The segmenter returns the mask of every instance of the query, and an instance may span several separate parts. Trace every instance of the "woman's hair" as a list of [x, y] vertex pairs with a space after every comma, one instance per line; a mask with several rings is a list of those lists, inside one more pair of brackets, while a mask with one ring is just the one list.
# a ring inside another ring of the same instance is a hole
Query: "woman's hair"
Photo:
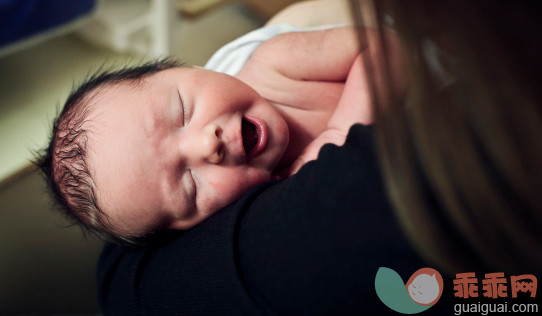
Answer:
[[127, 245], [135, 245], [142, 242], [144, 236], [122, 236], [115, 234], [108, 217], [100, 209], [96, 194], [92, 171], [88, 165], [88, 139], [92, 131], [91, 113], [93, 112], [92, 98], [99, 93], [101, 88], [121, 83], [131, 83], [136, 84], [148, 76], [169, 68], [180, 67], [182, 63], [173, 59], [165, 59], [147, 63], [135, 67], [125, 67], [120, 69], [100, 70], [90, 77], [70, 94], [60, 113], [54, 121], [48, 147], [42, 150], [34, 162], [41, 170], [53, 196], [62, 211], [71, 222], [78, 224], [105, 240]]
[[[533, 4], [524, 1], [430, 0], [392, 1], [350, 0], [357, 24], [362, 26], [367, 17], [375, 19], [380, 30], [393, 26], [402, 44], [407, 88], [403, 95], [396, 94], [389, 83], [393, 74], [387, 66], [383, 84], [372, 83], [377, 115], [376, 130], [380, 157], [388, 193], [400, 221], [411, 241], [421, 254], [450, 273], [484, 267], [523, 272], [542, 272], [542, 100], [542, 56], [542, 20]], [[380, 89], [387, 92], [385, 101], [375, 92]], [[381, 45], [387, 57], [386, 41], [368, 45]], [[365, 39], [362, 27], [360, 37]], [[367, 68], [372, 63], [366, 59]], [[367, 13], [367, 7], [373, 15]]]

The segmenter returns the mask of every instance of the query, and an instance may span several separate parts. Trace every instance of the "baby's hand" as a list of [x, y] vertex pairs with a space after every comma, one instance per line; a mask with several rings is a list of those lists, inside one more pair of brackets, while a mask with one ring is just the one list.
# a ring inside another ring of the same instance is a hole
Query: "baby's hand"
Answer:
[[289, 168], [288, 176], [295, 174], [305, 163], [316, 159], [319, 151], [324, 144], [331, 143], [340, 146], [344, 144], [348, 131], [352, 125], [357, 123], [370, 124], [373, 119], [372, 110], [370, 102], [370, 95], [361, 56], [360, 54], [355, 60], [350, 70], [343, 92], [336, 109], [328, 123], [327, 129], [311, 142], [293, 164]]
[[308, 162], [316, 159], [320, 150], [325, 144], [329, 143], [334, 144], [340, 146], [344, 144], [347, 135], [347, 131], [340, 129], [328, 129], [321, 134], [308, 145], [302, 153], [287, 170], [285, 177], [289, 177], [293, 175], [298, 172], [301, 167]]
[[327, 129], [323, 132], [308, 145], [302, 153], [287, 170], [287, 172], [281, 173], [281, 176], [286, 177], [292, 176], [305, 164], [310, 161], [315, 160], [322, 146], [327, 143], [331, 143], [340, 146], [344, 144], [348, 131], [352, 125], [357, 123], [366, 124], [370, 124], [373, 119], [369, 89], [360, 54], [355, 60], [350, 70], [343, 92], [336, 109], [328, 123]]

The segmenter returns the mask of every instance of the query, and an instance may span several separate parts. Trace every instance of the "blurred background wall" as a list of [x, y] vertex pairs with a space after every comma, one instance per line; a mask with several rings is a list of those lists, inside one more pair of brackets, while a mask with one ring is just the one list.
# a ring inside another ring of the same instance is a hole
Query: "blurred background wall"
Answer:
[[[6, 45], [0, 48], [0, 315], [41, 314], [99, 314], [96, 297], [95, 266], [102, 244], [92, 236], [85, 237], [78, 227], [67, 227], [64, 219], [54, 211], [43, 180], [29, 162], [33, 152], [46, 144], [52, 119], [74, 85], [81, 82], [86, 75], [104, 65], [119, 65], [138, 62], [154, 54], [115, 48], [95, 40], [89, 42], [84, 31], [92, 29], [105, 37], [112, 37], [97, 22], [100, 6], [109, 5], [120, 0], [101, 0], [80, 24], [38, 40], [34, 40], [17, 47]], [[168, 2], [171, 13], [169, 53], [182, 58], [189, 65], [203, 65], [213, 52], [228, 42], [262, 25], [271, 16], [294, 0], [269, 1], [265, 0], [156, 0]], [[140, 2], [143, 7], [152, 7], [154, 0], [131, 0], [124, 3]], [[0, 11], [11, 5], [9, 0], [0, 1]], [[58, 2], [71, 0], [51, 0]]]

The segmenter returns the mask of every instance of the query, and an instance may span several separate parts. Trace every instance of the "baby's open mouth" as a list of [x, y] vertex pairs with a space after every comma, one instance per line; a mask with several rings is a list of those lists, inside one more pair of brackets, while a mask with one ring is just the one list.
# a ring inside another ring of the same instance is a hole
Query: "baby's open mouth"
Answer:
[[242, 130], [243, 146], [247, 155], [247, 156], [256, 145], [258, 142], [259, 137], [258, 136], [258, 132], [256, 126], [252, 123], [243, 118], [242, 121]]
[[241, 130], [243, 141], [243, 147], [244, 147], [247, 159], [248, 160], [256, 156], [266, 147], [268, 131], [265, 122], [258, 118], [250, 116], [244, 116], [242, 119], [242, 123]]

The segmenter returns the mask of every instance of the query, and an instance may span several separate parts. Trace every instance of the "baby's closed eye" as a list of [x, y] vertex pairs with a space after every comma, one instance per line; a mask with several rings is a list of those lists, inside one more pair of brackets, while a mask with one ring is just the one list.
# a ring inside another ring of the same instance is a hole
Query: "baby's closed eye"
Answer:
[[186, 169], [182, 178], [182, 185], [188, 199], [190, 202], [195, 195], [196, 193], [196, 186], [193, 174], [191, 169]]
[[181, 106], [182, 116], [182, 126], [186, 126], [190, 120], [193, 114], [194, 107], [189, 104], [183, 100], [182, 94], [179, 91], [180, 108]]

